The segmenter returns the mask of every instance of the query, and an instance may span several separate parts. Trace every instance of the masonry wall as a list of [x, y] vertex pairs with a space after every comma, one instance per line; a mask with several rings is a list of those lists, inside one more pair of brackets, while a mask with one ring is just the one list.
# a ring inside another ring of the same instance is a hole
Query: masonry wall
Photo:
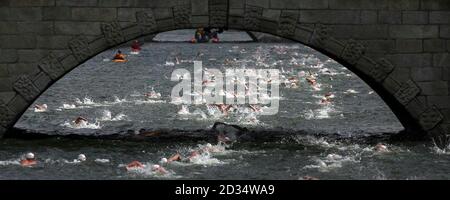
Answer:
[[[253, 30], [267, 32], [299, 41], [318, 50], [341, 59], [350, 68], [359, 69], [361, 55], [374, 62], [380, 59], [388, 62], [386, 70], [371, 71], [367, 67], [359, 71], [368, 71], [368, 79], [383, 88], [404, 107], [421, 127], [428, 131], [443, 134], [450, 134], [450, 65], [450, 1], [446, 0], [230, 0], [226, 1], [214, 0], [44, 0], [0, 0], [0, 133], [10, 128], [21, 114], [32, 102], [35, 98], [64, 73], [56, 74], [44, 66], [42, 62], [60, 61], [64, 67], [61, 72], [68, 71], [83, 61], [84, 56], [75, 55], [69, 43], [82, 34], [85, 43], [90, 45], [100, 37], [107, 36], [101, 24], [117, 22], [121, 28], [145, 22], [139, 22], [136, 12], [152, 10], [153, 21], [158, 32], [166, 30], [212, 25], [247, 30]], [[125, 30], [125, 40], [144, 34], [141, 32], [126, 32], [135, 30], [131, 28]], [[333, 41], [322, 45], [315, 43], [324, 38]], [[106, 48], [107, 46], [90, 51], [92, 56]], [[343, 55], [349, 46], [353, 48], [349, 55]], [[382, 80], [375, 74], [382, 72]]]

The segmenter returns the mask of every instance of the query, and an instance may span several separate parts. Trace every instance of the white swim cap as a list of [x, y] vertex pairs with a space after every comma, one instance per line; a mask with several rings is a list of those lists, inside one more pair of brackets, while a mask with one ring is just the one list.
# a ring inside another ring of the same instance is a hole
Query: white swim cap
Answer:
[[160, 163], [164, 163], [163, 164], [168, 162], [168, 159], [166, 158], [162, 158], [160, 162]]
[[211, 148], [212, 146], [212, 144], [208, 143], [207, 142], [206, 147]]
[[78, 160], [82, 161], [86, 161], [86, 156], [83, 154], [79, 154], [78, 156]]
[[25, 157], [27, 158], [25, 159], [34, 159], [35, 157], [33, 153], [29, 152], [30, 153], [27, 153]]
[[156, 164], [152, 166], [152, 169], [155, 170], [159, 169], [160, 167], [161, 166]]

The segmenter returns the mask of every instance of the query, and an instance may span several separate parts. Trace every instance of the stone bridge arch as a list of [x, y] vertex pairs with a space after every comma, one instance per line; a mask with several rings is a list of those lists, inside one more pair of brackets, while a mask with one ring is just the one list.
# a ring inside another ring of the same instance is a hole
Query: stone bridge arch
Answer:
[[83, 1], [63, 0], [8, 0], [0, 2], [0, 37], [2, 56], [7, 56], [0, 59], [0, 134], [9, 130], [34, 100], [56, 81], [70, 71], [90, 58], [110, 48], [139, 37], [171, 30], [209, 26], [268, 33], [297, 41], [321, 52], [336, 60], [351, 70], [372, 87], [392, 109], [406, 129], [415, 132], [431, 135], [441, 147], [447, 144], [450, 124], [449, 113], [449, 61], [450, 3], [442, 0], [412, 0], [390, 1], [346, 0], [264, 0], [260, 1], [248, 0], [162, 0], [149, 1], [129, 0], [87, 0]]

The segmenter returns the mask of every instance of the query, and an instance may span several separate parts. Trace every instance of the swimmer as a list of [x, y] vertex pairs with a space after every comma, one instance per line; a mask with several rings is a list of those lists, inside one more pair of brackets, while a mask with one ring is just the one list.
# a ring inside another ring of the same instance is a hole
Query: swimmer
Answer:
[[140, 169], [144, 168], [144, 165], [138, 161], [133, 161], [127, 165], [126, 168], [128, 171], [135, 169]]
[[34, 108], [34, 111], [37, 112], [43, 112], [47, 111], [47, 104], [41, 104], [43, 105], [36, 104]]
[[176, 161], [181, 161], [182, 159], [181, 155], [178, 153], [177, 153], [173, 155], [168, 159], [166, 158], [162, 158], [160, 161], [161, 165], [162, 164], [170, 163]]
[[303, 180], [320, 180], [318, 178], [310, 176], [305, 176], [304, 175]]
[[87, 158], [86, 157], [84, 154], [79, 154], [77, 160], [82, 162], [86, 161]]
[[85, 118], [81, 117], [77, 117], [74, 122], [76, 126], [77, 125], [78, 126], [83, 124], [87, 124], [88, 122], [89, 121]]
[[374, 150], [377, 152], [386, 153], [384, 152], [389, 152], [388, 148], [386, 148], [388, 147], [384, 145], [381, 143], [377, 143], [379, 144], [375, 145]]
[[259, 112], [261, 109], [261, 107], [257, 105], [254, 105], [250, 104], [249, 107], [255, 112]]
[[37, 160], [36, 162], [35, 157], [33, 153], [30, 152], [25, 155], [25, 159], [22, 159], [20, 162], [21, 165], [24, 166], [31, 166], [37, 164]]
[[233, 105], [219, 104], [213, 104], [218, 107], [218, 108], [224, 115], [228, 115], [228, 112], [232, 106]]
[[156, 164], [152, 166], [152, 171], [162, 174], [167, 174], [168, 172], [166, 169], [159, 165]]

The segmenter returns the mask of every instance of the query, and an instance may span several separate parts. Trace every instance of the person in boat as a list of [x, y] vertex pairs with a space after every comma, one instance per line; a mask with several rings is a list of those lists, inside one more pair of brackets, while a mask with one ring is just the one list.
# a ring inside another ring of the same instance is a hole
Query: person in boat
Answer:
[[47, 108], [47, 104], [41, 104], [43, 105], [36, 104], [35, 107], [35, 111], [39, 112], [43, 112], [47, 110], [48, 106]]
[[125, 53], [124, 55], [119, 49], [117, 53], [114, 57], [113, 60], [115, 62], [124, 62], [126, 61], [125, 57]]
[[211, 29], [211, 31], [209, 33], [209, 37], [210, 41], [212, 41], [214, 43], [218, 43], [219, 41], [219, 39], [218, 34], [223, 32], [223, 29]]
[[208, 29], [205, 30], [205, 28], [198, 28], [195, 33], [195, 37], [192, 40], [192, 42], [197, 43], [201, 43], [208, 42], [209, 40], [206, 32]]
[[37, 162], [35, 158], [35, 155], [32, 153], [30, 152], [25, 155], [25, 159], [22, 159], [20, 162], [21, 165], [24, 166], [31, 166], [37, 164]]
[[132, 52], [139, 52], [141, 49], [140, 45], [138, 40], [134, 40], [131, 46]]
[[75, 122], [75, 125], [80, 125], [88, 123], [88, 120], [86, 118], [79, 116], [81, 117], [77, 117], [74, 122]]

